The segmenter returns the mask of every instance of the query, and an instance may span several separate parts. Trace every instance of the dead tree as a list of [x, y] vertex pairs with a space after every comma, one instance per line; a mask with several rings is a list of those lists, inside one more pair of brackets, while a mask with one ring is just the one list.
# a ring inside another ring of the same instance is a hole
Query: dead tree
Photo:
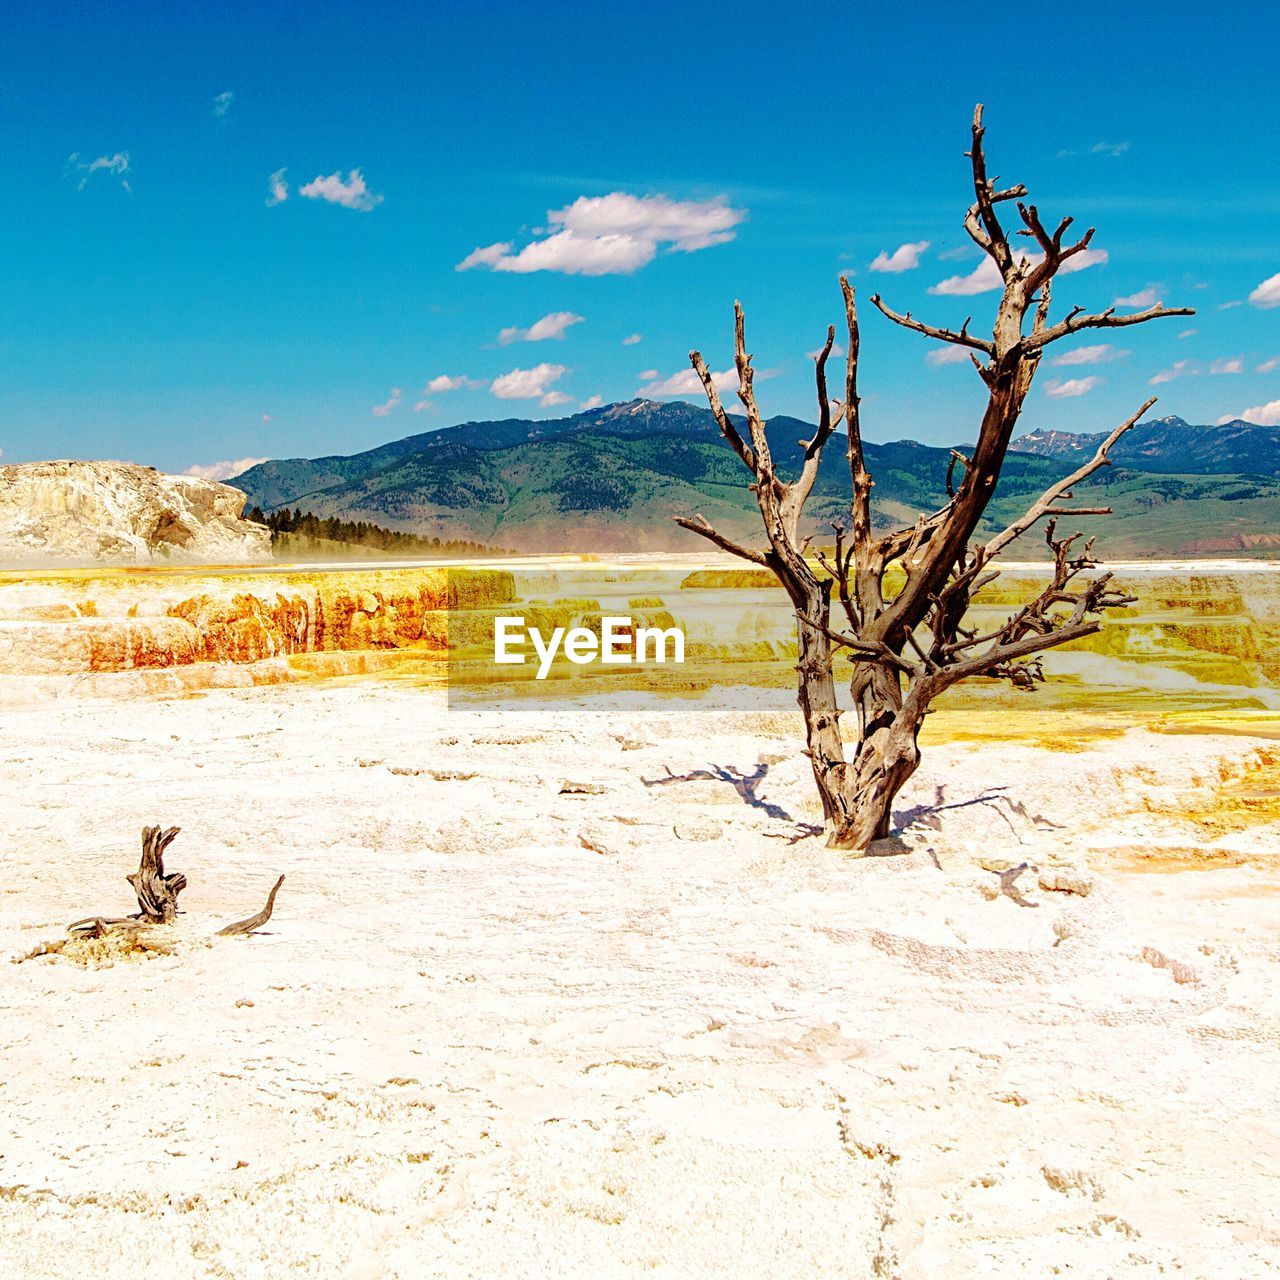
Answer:
[[[875, 294], [870, 300], [887, 319], [922, 336], [965, 348], [989, 395], [971, 455], [954, 453], [947, 479], [948, 502], [908, 527], [877, 536], [872, 526], [871, 489], [860, 431], [858, 386], [859, 332], [853, 288], [842, 278], [847, 334], [844, 400], [829, 400], [825, 368], [836, 338], [833, 325], [816, 360], [818, 423], [811, 439], [799, 441], [803, 456], [798, 478], [785, 483], [776, 471], [754, 390], [741, 304], [735, 304], [736, 367], [748, 438], [727, 414], [700, 352], [689, 353], [720, 430], [749, 473], [769, 545], [757, 550], [728, 538], [697, 516], [676, 521], [727, 552], [772, 571], [788, 594], [797, 614], [799, 701], [804, 718], [809, 756], [833, 848], [859, 850], [889, 833], [892, 801], [919, 764], [918, 732], [931, 703], [959, 681], [976, 676], [998, 677], [1027, 689], [1043, 678], [1037, 653], [1096, 632], [1102, 611], [1131, 601], [1110, 586], [1110, 575], [1083, 576], [1096, 567], [1090, 542], [1056, 534], [1058, 517], [1109, 514], [1109, 508], [1069, 505], [1074, 487], [1109, 462], [1109, 450], [1155, 401], [1151, 399], [1109, 435], [1090, 461], [1044, 493], [1017, 521], [986, 541], [974, 537], [993, 496], [1014, 428], [1046, 348], [1081, 331], [1126, 326], [1193, 311], [1156, 305], [1128, 314], [1074, 307], [1057, 323], [1050, 320], [1052, 281], [1070, 260], [1087, 250], [1094, 231], [1066, 244], [1070, 216], [1049, 232], [1021, 184], [1002, 189], [986, 174], [981, 105], [973, 118], [971, 160], [974, 200], [965, 217], [965, 230], [994, 264], [1004, 285], [990, 337], [936, 326], [892, 310]], [[997, 576], [991, 565], [1009, 545], [1043, 519], [1053, 562], [1049, 581], [1040, 594], [984, 634], [965, 624], [971, 598]], [[853, 489], [848, 526], [836, 524], [833, 552], [809, 558], [800, 523], [826, 446], [843, 422]], [[844, 649], [855, 664], [850, 696], [857, 723], [846, 744], [833, 676], [833, 654]], [[1014, 203], [1029, 246], [1015, 249], [1001, 219], [1001, 205]], [[891, 565], [906, 573], [900, 589], [890, 591], [886, 579]], [[832, 625], [833, 597], [841, 613]]]

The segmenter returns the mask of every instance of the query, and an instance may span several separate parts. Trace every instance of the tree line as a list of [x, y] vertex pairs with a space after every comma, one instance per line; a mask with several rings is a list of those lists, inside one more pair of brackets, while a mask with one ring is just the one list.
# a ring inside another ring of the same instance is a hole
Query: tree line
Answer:
[[298, 508], [265, 512], [256, 504], [245, 515], [246, 519], [264, 525], [272, 531], [273, 545], [278, 547], [293, 539], [317, 539], [374, 549], [394, 555], [462, 556], [467, 555], [504, 555], [506, 551], [479, 542], [462, 539], [444, 539], [389, 529], [367, 521], [348, 521], [334, 516], [322, 517]]

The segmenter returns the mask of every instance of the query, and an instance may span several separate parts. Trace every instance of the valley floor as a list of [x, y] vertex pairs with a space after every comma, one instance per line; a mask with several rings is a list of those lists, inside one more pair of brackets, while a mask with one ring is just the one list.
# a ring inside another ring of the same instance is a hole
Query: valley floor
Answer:
[[[1061, 751], [1022, 742], [936, 741], [898, 807], [901, 854], [853, 861], [822, 847], [790, 695], [759, 690], [667, 706], [640, 697], [449, 709], [440, 690], [369, 681], [279, 685], [164, 700], [64, 700], [0, 711], [0, 956], [19, 958], [84, 914], [125, 914], [143, 824], [181, 825], [168, 862], [190, 878], [169, 951], [86, 968], [62, 953], [5, 965], [0, 994], [0, 1274], [32, 1280], [57, 1277], [562, 1277], [1177, 1277], [1239, 1280], [1280, 1274], [1280, 743], [1250, 734], [1118, 732]], [[212, 938], [219, 925], [253, 913], [278, 873], [287, 875], [272, 921], [252, 938]], [[1003, 894], [999, 868], [1032, 863]]]

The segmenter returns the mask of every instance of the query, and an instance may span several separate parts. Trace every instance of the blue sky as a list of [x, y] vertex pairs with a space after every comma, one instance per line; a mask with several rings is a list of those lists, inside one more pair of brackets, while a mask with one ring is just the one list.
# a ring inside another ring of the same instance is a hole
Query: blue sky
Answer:
[[960, 223], [970, 195], [964, 154], [973, 103], [986, 102], [991, 170], [1028, 186], [1046, 218], [1072, 213], [1107, 259], [1062, 280], [1056, 301], [1096, 307], [1153, 294], [1198, 316], [1079, 338], [1082, 363], [1041, 370], [1023, 428], [1107, 429], [1156, 390], [1162, 412], [1205, 423], [1252, 409], [1255, 420], [1280, 421], [1280, 155], [1273, 69], [1280, 22], [1261, 5], [1130, 4], [1006, 10], [1000, 25], [972, 6], [235, 4], [18, 4], [8, 3], [0, 59], [0, 133], [7, 192], [0, 210], [0, 444], [6, 462], [65, 456], [130, 458], [171, 471], [255, 458], [357, 451], [402, 436], [474, 418], [562, 416], [586, 404], [678, 389], [694, 344], [718, 371], [730, 365], [732, 300], [744, 300], [764, 410], [813, 417], [811, 351], [840, 312], [837, 273], [849, 271], [862, 300], [864, 420], [869, 437], [950, 443], [973, 435], [983, 391], [971, 367], [927, 362], [928, 342], [891, 326], [864, 301], [871, 292], [938, 324], [990, 317], [996, 293], [929, 292], [979, 265]]

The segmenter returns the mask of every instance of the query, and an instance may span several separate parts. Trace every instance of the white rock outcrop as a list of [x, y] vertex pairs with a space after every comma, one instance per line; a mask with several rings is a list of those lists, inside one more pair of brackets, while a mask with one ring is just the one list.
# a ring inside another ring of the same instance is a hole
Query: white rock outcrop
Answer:
[[0, 466], [0, 564], [180, 561], [202, 563], [235, 563], [270, 560], [271, 539], [268, 529], [240, 518], [246, 501], [245, 494], [227, 485], [195, 477], [163, 474], [150, 467], [118, 462], [54, 461]]

